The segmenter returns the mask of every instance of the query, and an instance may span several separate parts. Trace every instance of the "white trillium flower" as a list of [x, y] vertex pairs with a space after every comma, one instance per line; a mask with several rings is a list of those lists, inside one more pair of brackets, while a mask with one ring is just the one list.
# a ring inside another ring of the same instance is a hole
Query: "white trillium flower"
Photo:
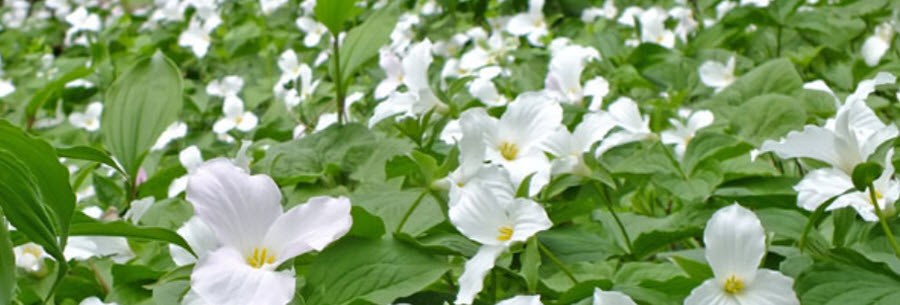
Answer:
[[635, 27], [636, 25], [635, 21], [644, 11], [644, 9], [640, 7], [635, 6], [631, 6], [624, 9], [621, 15], [617, 21], [619, 23], [631, 27]]
[[390, 35], [391, 43], [389, 48], [395, 52], [402, 54], [409, 47], [412, 42], [412, 40], [415, 36], [415, 32], [413, 31], [413, 27], [422, 21], [417, 14], [405, 13], [399, 17], [396, 25]]
[[174, 197], [186, 190], [188, 178], [188, 176], [192, 173], [204, 162], [200, 151], [196, 146], [192, 145], [179, 152], [179, 160], [182, 165], [187, 171], [187, 175], [182, 176], [173, 180], [170, 185], [168, 191], [169, 197]]
[[770, 0], [740, 0], [740, 6], [747, 6], [749, 5], [759, 7], [768, 7], [770, 3]]
[[431, 52], [432, 46], [430, 41], [427, 39], [412, 46], [408, 54], [402, 61], [403, 71], [403, 83], [408, 90], [402, 93], [398, 92], [391, 93], [388, 98], [377, 105], [372, 116], [369, 121], [369, 128], [384, 119], [399, 114], [398, 119], [404, 117], [412, 117], [423, 114], [436, 107], [440, 109], [446, 107], [434, 94], [428, 83], [427, 70], [433, 60]]
[[219, 158], [204, 163], [190, 176], [187, 191], [187, 199], [194, 207], [196, 215], [209, 227], [222, 247], [199, 258], [191, 276], [191, 287], [206, 303], [227, 305], [248, 304], [265, 304], [280, 305], [288, 303], [295, 293], [295, 280], [291, 271], [275, 271], [280, 264], [296, 256], [313, 250], [319, 251], [348, 232], [351, 226], [350, 203], [347, 198], [313, 197], [307, 203], [299, 205], [286, 212], [282, 210], [280, 189], [270, 177], [265, 175], [250, 175], [227, 159]]
[[642, 11], [638, 16], [641, 26], [641, 42], [645, 42], [654, 43], [669, 49], [673, 48], [675, 45], [675, 34], [673, 31], [666, 29], [665, 22], [668, 18], [668, 13], [663, 9], [658, 7], [655, 7]]
[[[600, 60], [599, 52], [594, 48], [575, 45], [569, 45], [555, 52], [549, 63], [548, 72], [545, 81], [545, 86], [548, 93], [565, 103], [576, 104], [581, 103], [585, 93], [581, 83], [581, 75], [587, 63], [594, 60]], [[603, 89], [590, 89], [593, 91], [600, 91]]]
[[309, 17], [305, 16], [300, 16], [295, 22], [297, 27], [306, 34], [304, 38], [304, 45], [308, 47], [313, 47], [319, 44], [322, 36], [329, 32], [325, 25], [320, 23]]
[[497, 305], [543, 305], [540, 299], [540, 295], [530, 295], [528, 296], [516, 296], [512, 298], [507, 299], [497, 303]]
[[715, 89], [715, 92], [719, 92], [726, 87], [732, 84], [736, 79], [734, 74], [735, 66], [735, 57], [733, 56], [724, 64], [714, 61], [705, 61], [698, 70], [701, 81], [707, 86]]
[[[872, 201], [868, 191], [864, 192], [855, 191], [842, 195], [846, 191], [854, 188], [851, 176], [837, 168], [815, 169], [806, 175], [794, 188], [798, 193], [798, 205], [810, 211], [814, 211], [826, 201], [835, 196], [841, 195], [826, 209], [829, 211], [847, 207], [851, 207], [856, 210], [863, 219], [870, 222], [879, 221]], [[894, 171], [892, 160], [894, 150], [890, 149], [885, 158], [885, 167], [880, 177], [873, 182], [877, 204], [887, 214], [892, 214], [894, 210], [893, 204], [900, 198], [900, 183], [892, 178]]]
[[656, 135], [649, 129], [649, 116], [641, 116], [638, 106], [632, 99], [625, 97], [621, 97], [609, 105], [608, 111], [603, 113], [608, 120], [612, 120], [616, 126], [621, 128], [621, 130], [615, 131], [604, 139], [595, 152], [595, 156], [599, 157], [611, 148], [633, 142], [641, 141], [652, 138]]
[[13, 252], [15, 257], [15, 263], [17, 267], [22, 268], [30, 272], [38, 272], [44, 267], [43, 260], [50, 257], [43, 249], [40, 245], [31, 242], [13, 248]]
[[219, 24], [219, 22], [208, 21], [204, 21], [199, 18], [195, 17], [190, 20], [188, 28], [183, 31], [179, 36], [178, 42], [179, 46], [190, 48], [193, 53], [199, 58], [203, 58], [206, 54], [212, 42], [210, 34]]
[[[275, 97], [284, 101], [287, 107], [290, 109], [311, 98], [319, 84], [319, 80], [313, 80], [312, 70], [306, 63], [300, 63], [295, 52], [289, 49], [283, 52], [280, 56], [278, 62], [279, 69], [282, 71], [282, 75], [273, 88]], [[292, 83], [292, 88], [286, 88]]]
[[403, 84], [405, 79], [404, 66], [399, 57], [393, 51], [388, 48], [381, 48], [379, 52], [379, 64], [386, 74], [386, 78], [377, 85], [374, 95], [375, 99], [381, 99], [387, 97]]
[[615, 126], [612, 120], [608, 120], [606, 116], [596, 113], [589, 113], [583, 116], [582, 121], [575, 128], [573, 132], [569, 132], [563, 125], [552, 135], [548, 139], [545, 145], [546, 151], [555, 156], [555, 158], [552, 162], [552, 174], [569, 173], [586, 176], [590, 174], [590, 170], [584, 162], [583, 158], [583, 154], [589, 151], [593, 144], [602, 139]]
[[224, 98], [237, 95], [241, 90], [244, 85], [244, 81], [242, 77], [235, 75], [227, 76], [220, 80], [213, 80], [207, 85], [206, 90], [207, 94], [211, 96], [221, 97]]
[[155, 198], [151, 196], [137, 200], [133, 200], [130, 204], [130, 207], [123, 217], [123, 219], [137, 225], [143, 216], [152, 206], [155, 202]]
[[848, 97], [846, 103], [839, 108], [835, 118], [827, 121], [824, 127], [808, 125], [801, 131], [792, 131], [785, 137], [777, 142], [770, 140], [764, 142], [761, 148], [762, 152], [772, 152], [784, 159], [805, 157], [823, 161], [844, 172], [851, 176], [855, 166], [866, 161], [882, 143], [898, 136], [898, 128], [893, 124], [884, 124], [865, 103], [865, 99], [874, 89], [876, 85], [889, 83], [893, 83], [897, 80], [891, 75], [886, 73], [880, 73], [875, 79], [861, 82], [856, 91]]
[[505, 113], [498, 119], [489, 116], [483, 111], [474, 112], [471, 123], [464, 121], [460, 123], [463, 127], [464, 138], [471, 136], [466, 131], [466, 126], [480, 126], [472, 137], [482, 136], [486, 149], [484, 159], [502, 167], [509, 171], [512, 180], [515, 185], [522, 183], [527, 176], [534, 174], [531, 179], [529, 191], [531, 195], [535, 194], [550, 181], [550, 163], [543, 149], [548, 138], [561, 126], [562, 116], [562, 108], [545, 94], [538, 92], [528, 92], [520, 95], [508, 106]]
[[615, 291], [604, 291], [598, 288], [595, 288], [593, 296], [593, 305], [637, 305], [631, 298], [631, 297], [621, 292]]
[[527, 12], [518, 14], [510, 19], [506, 26], [506, 31], [515, 36], [526, 36], [528, 40], [532, 45], [539, 46], [543, 46], [541, 39], [549, 33], [547, 25], [543, 14], [544, 0], [529, 0], [529, 7]]
[[134, 253], [131, 250], [125, 238], [117, 237], [93, 236], [73, 236], [68, 239], [66, 247], [63, 253], [67, 260], [75, 259], [80, 260], [86, 260], [95, 257], [109, 257], [115, 262], [121, 264], [126, 262], [134, 257]]
[[475, 297], [483, 288], [484, 277], [493, 267], [498, 256], [507, 250], [511, 244], [524, 241], [541, 231], [548, 229], [553, 225], [543, 208], [536, 202], [523, 198], [514, 198], [514, 192], [511, 185], [507, 187], [488, 187], [490, 183], [509, 183], [501, 181], [492, 181], [477, 185], [471, 185], [466, 195], [461, 197], [458, 203], [449, 208], [449, 217], [451, 222], [466, 237], [482, 245], [474, 256], [466, 262], [463, 273], [459, 279], [460, 288], [454, 304], [472, 304]]
[[602, 18], [610, 20], [614, 20], [618, 13], [618, 10], [615, 5], [614, 0], [605, 0], [602, 8], [598, 7], [592, 7], [586, 8], [582, 11], [581, 18], [582, 22], [587, 24], [594, 23], [597, 18]]
[[15, 87], [11, 79], [4, 78], [3, 65], [2, 57], [0, 57], [0, 99], [7, 96], [15, 91]]
[[893, 40], [894, 32], [892, 24], [888, 23], [884, 23], [875, 27], [874, 35], [867, 38], [862, 45], [861, 51], [864, 61], [868, 66], [873, 67], [877, 65], [886, 52], [890, 47]]
[[260, 7], [262, 11], [265, 15], [269, 15], [288, 2], [288, 0], [260, 0]]
[[99, 17], [97, 14], [88, 12], [86, 7], [80, 6], [73, 12], [66, 16], [65, 20], [70, 26], [66, 32], [66, 36], [65, 38], [66, 44], [78, 44], [85, 45], [87, 44], [87, 40], [83, 38], [77, 40], [73, 40], [76, 34], [80, 32], [99, 32], [101, 28], [101, 22]]
[[665, 144], [674, 144], [676, 154], [679, 158], [683, 157], [689, 143], [700, 129], [712, 124], [714, 120], [714, 116], [712, 112], [704, 110], [693, 112], [689, 110], [679, 111], [679, 116], [687, 120], [685, 125], [679, 120], [674, 118], [668, 119], [674, 128], [674, 130], [666, 130], [661, 133], [661, 141]]
[[256, 115], [249, 111], [244, 111], [243, 101], [236, 96], [232, 95], [227, 97], [226, 97], [223, 106], [223, 111], [224, 117], [215, 122], [213, 126], [213, 131], [218, 134], [224, 134], [233, 129], [237, 129], [244, 132], [248, 132], [256, 127], [258, 123], [258, 119]]
[[99, 129], [100, 125], [100, 119], [103, 108], [103, 104], [99, 102], [90, 103], [84, 112], [74, 112], [69, 115], [69, 121], [73, 126], [84, 129], [88, 131], [95, 131]]
[[698, 22], [694, 19], [692, 10], [686, 7], [674, 7], [668, 11], [669, 16], [679, 21], [675, 28], [674, 32], [679, 39], [683, 42], [687, 43], [688, 35], [694, 32], [698, 27]]
[[765, 231], [759, 220], [753, 212], [736, 204], [718, 210], [708, 222], [704, 232], [704, 242], [706, 246], [706, 258], [715, 276], [694, 289], [684, 302], [685, 305], [735, 305], [748, 304], [771, 305], [799, 305], [800, 303], [793, 289], [793, 279], [784, 275], [777, 271], [758, 268], [766, 252]]
[[182, 138], [186, 135], [187, 131], [187, 126], [184, 122], [176, 121], [168, 126], [163, 132], [157, 140], [151, 150], [156, 151], [164, 149], [171, 141]]

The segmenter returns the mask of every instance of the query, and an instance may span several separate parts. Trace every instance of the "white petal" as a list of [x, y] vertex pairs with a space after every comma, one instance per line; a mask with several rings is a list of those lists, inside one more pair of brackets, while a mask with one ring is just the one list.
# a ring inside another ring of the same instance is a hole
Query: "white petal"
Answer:
[[370, 128], [386, 118], [399, 114], [409, 115], [412, 114], [412, 109], [418, 98], [416, 95], [409, 93], [403, 93], [393, 92], [388, 98], [377, 105], [372, 116], [369, 121], [369, 126]]
[[776, 271], [765, 269], [759, 269], [756, 274], [755, 280], [747, 285], [744, 291], [736, 295], [741, 304], [768, 305], [799, 305], [800, 303], [793, 289], [794, 282], [792, 278], [786, 276]]
[[835, 133], [830, 130], [818, 126], [806, 125], [802, 131], [792, 131], [784, 138], [777, 142], [769, 140], [765, 141], [760, 149], [763, 152], [773, 152], [781, 158], [786, 159], [804, 157], [816, 159], [837, 166], [846, 171], [852, 171], [853, 166], [862, 161], [858, 159], [858, 153], [854, 154], [842, 154], [839, 150], [839, 146], [843, 150], [848, 149], [851, 145], [844, 140], [837, 137]]
[[507, 205], [513, 204], [513, 193], [493, 193], [494, 188], [476, 184], [470, 183], [465, 186], [466, 190], [460, 198], [458, 203], [451, 206], [448, 213], [451, 223], [464, 235], [470, 239], [486, 245], [505, 245], [507, 240], [499, 239], [501, 235], [500, 229], [504, 227], [514, 228], [515, 224], [508, 213]]
[[804, 89], [821, 91], [831, 95], [834, 99], [836, 107], [840, 107], [842, 103], [840, 100], [828, 85], [824, 81], [820, 79], [821, 80], [817, 80], [805, 83], [803, 86]]
[[[730, 294], [725, 292], [723, 286], [714, 279], [711, 279], [704, 282], [699, 286], [693, 289], [690, 295], [684, 300], [684, 305], [746, 305], [741, 303]], [[749, 305], [754, 303], [749, 303]]]
[[311, 197], [307, 203], [296, 206], [277, 219], [272, 225], [263, 242], [264, 246], [277, 251], [275, 264], [312, 250], [321, 250], [326, 246], [341, 237], [348, 232], [352, 224], [350, 213], [351, 205], [349, 199], [342, 197], [337, 198], [327, 197]]
[[221, 134], [225, 133], [236, 127], [236, 125], [233, 119], [227, 118], [221, 118], [214, 123], [213, 128], [214, 133]]
[[540, 299], [540, 295], [531, 295], [529, 296], [518, 296], [501, 301], [496, 305], [543, 305]]
[[759, 220], [753, 212], [737, 204], [733, 204], [716, 212], [709, 221], [704, 232], [704, 242], [706, 246], [706, 257], [718, 281], [724, 284], [725, 280], [732, 276], [747, 282], [752, 282], [760, 262], [766, 251], [765, 232]]
[[515, 223], [514, 230], [509, 242], [521, 241], [525, 241], [532, 236], [541, 231], [549, 229], [553, 224], [550, 220], [544, 208], [537, 203], [531, 200], [522, 198], [517, 198], [511, 207], [512, 211], [510, 212], [511, 216]]
[[481, 247], [475, 255], [471, 259], [466, 262], [463, 272], [458, 281], [460, 287], [454, 304], [472, 304], [475, 297], [482, 289], [485, 275], [493, 268], [496, 258], [507, 248], [500, 246], [492, 246], [486, 245]]
[[733, 71], [728, 69], [729, 68], [719, 62], [713, 61], [706, 61], [699, 67], [699, 75], [703, 83], [708, 86], [714, 88], [722, 88], [731, 84], [734, 80], [733, 75]]
[[890, 44], [877, 36], [871, 36], [866, 39], [861, 48], [862, 56], [865, 62], [868, 66], [873, 67], [877, 65], [886, 52], [890, 48]]
[[237, 126], [238, 129], [245, 132], [249, 131], [255, 128], [258, 123], [258, 119], [256, 115], [251, 112], [245, 112], [241, 117], [241, 122]]
[[246, 263], [245, 258], [237, 251], [230, 247], [223, 247], [200, 259], [191, 275], [191, 288], [209, 304], [234, 305], [256, 304], [275, 305], [287, 304], [293, 297], [295, 288], [295, 279], [290, 273], [278, 272], [262, 269], [255, 269]]
[[631, 298], [631, 297], [623, 293], [616, 291], [603, 291], [599, 288], [595, 288], [593, 296], [593, 305], [637, 305]]
[[829, 199], [842, 193], [854, 187], [853, 186], [850, 176], [838, 169], [832, 168], [814, 170], [808, 173], [794, 188], [798, 193], [797, 202], [799, 206], [812, 212]]
[[[182, 236], [198, 257], [203, 257], [221, 246], [218, 242], [214, 233], [200, 218], [194, 216], [187, 221], [176, 232]], [[176, 245], [169, 245], [170, 253], [175, 264], [179, 266], [195, 263], [197, 259], [186, 250]]]
[[714, 116], [713, 113], [707, 110], [702, 110], [696, 112], [692, 114], [688, 120], [686, 128], [692, 132], [696, 132], [696, 131], [712, 124], [714, 120]]
[[200, 166], [189, 177], [186, 199], [193, 204], [197, 216], [213, 230], [221, 243], [238, 249], [243, 252], [250, 252], [262, 241], [270, 227], [282, 214], [280, 189], [268, 175], [250, 175], [227, 159], [218, 158], [206, 162]]
[[[499, 140], [509, 142], [516, 145], [520, 151], [527, 150], [531, 147], [541, 145], [541, 142], [552, 134], [556, 127], [560, 126], [562, 119], [562, 108], [545, 94], [532, 92], [520, 94], [509, 106], [499, 121], [498, 132]], [[498, 146], [503, 143], [490, 143]]]

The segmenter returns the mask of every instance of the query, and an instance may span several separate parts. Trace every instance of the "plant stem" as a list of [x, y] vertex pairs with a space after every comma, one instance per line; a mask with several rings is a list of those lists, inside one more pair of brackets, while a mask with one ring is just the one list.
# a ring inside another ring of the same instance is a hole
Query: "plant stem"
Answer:
[[399, 234], [402, 230], [403, 227], [413, 212], [419, 205], [423, 199], [425, 195], [430, 193], [426, 190], [421, 193], [410, 207], [406, 212], [397, 227], [395, 231], [395, 234]]
[[618, 216], [613, 207], [613, 202], [609, 193], [605, 186], [598, 183], [594, 180], [594, 184], [596, 188], [600, 189], [603, 193], [607, 203], [606, 206], [608, 210], [611, 214], [620, 230], [625, 240], [626, 245], [630, 254], [634, 253], [633, 247], [629, 236], [625, 227]]
[[562, 271], [574, 284], [578, 284], [579, 282], [570, 269], [567, 267], [538, 240], [537, 244], [541, 252], [550, 259], [553, 263], [559, 267]]
[[333, 35], [333, 57], [334, 65], [334, 81], [336, 93], [336, 98], [338, 110], [338, 124], [342, 126], [344, 119], [344, 90], [342, 82], [343, 82], [340, 67], [340, 52], [338, 39], [337, 35]]
[[900, 246], [897, 242], [892, 232], [878, 203], [876, 196], [874, 186], [870, 181], [868, 188], [871, 201], [875, 209], [876, 214], [878, 217], [882, 228], [893, 248], [896, 255], [900, 260]]

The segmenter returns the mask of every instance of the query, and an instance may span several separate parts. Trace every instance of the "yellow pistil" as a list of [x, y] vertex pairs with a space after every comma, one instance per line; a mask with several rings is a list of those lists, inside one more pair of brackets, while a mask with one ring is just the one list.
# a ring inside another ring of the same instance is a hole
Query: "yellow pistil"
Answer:
[[503, 226], [498, 229], [500, 235], [496, 238], [501, 241], [506, 241], [510, 240], [512, 235], [514, 231], [511, 227], [507, 226]]
[[242, 123], [243, 117], [241, 116], [237, 116], [235, 119], [235, 123], [237, 124], [241, 124]]
[[265, 265], [269, 264], [273, 264], [275, 260], [274, 254], [269, 254], [267, 248], [255, 248], [252, 256], [247, 256], [247, 263], [252, 267], [258, 269]]
[[735, 294], [739, 293], [744, 289], [744, 285], [742, 280], [737, 278], [737, 277], [733, 275], [728, 278], [727, 278], [725, 283], [724, 285], [724, 289], [727, 293], [731, 294]]
[[498, 147], [498, 149], [502, 157], [510, 161], [514, 160], [516, 158], [518, 151], [518, 147], [514, 144], [504, 141]]
[[23, 254], [29, 254], [33, 255], [36, 258], [40, 258], [42, 254], [42, 250], [41, 248], [37, 246], [32, 246], [31, 245], [23, 247]]
[[[883, 195], [879, 192], [877, 190], [873, 193], [875, 193], [875, 197], [878, 201], [879, 200], [883, 199]], [[871, 196], [870, 199], [870, 203], [874, 205], [878, 203], [875, 202], [871, 202]]]

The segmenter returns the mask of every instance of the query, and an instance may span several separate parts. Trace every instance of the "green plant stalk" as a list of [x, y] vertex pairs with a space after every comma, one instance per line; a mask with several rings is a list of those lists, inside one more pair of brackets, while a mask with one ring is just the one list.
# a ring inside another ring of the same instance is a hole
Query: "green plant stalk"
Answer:
[[574, 284], [578, 284], [579, 282], [570, 269], [567, 267], [538, 240], [537, 244], [541, 252], [546, 256], [556, 265], [560, 268], [563, 272]]
[[594, 184], [596, 188], [600, 189], [603, 193], [607, 203], [606, 206], [608, 210], [611, 214], [620, 230], [625, 240], [626, 245], [630, 254], [633, 254], [634, 252], [630, 237], [627, 232], [624, 225], [618, 216], [613, 207], [613, 202], [609, 193], [605, 186], [598, 183], [594, 180]]
[[333, 43], [334, 78], [335, 87], [336, 95], [336, 99], [338, 111], [338, 124], [343, 126], [344, 116], [344, 90], [342, 77], [340, 67], [340, 51], [338, 39], [338, 35], [333, 35], [332, 39]]
[[870, 182], [868, 186], [870, 198], [873, 205], [875, 209], [876, 215], [878, 216], [880, 224], [892, 246], [897, 257], [900, 259], [900, 246], [897, 242], [892, 232], [878, 203], [875, 192], [874, 188], [873, 183]]
[[430, 193], [426, 190], [421, 193], [410, 207], [406, 212], [395, 230], [395, 234], [399, 234], [402, 230], [403, 227], [410, 217], [411, 215], [420, 204], [425, 196]]

